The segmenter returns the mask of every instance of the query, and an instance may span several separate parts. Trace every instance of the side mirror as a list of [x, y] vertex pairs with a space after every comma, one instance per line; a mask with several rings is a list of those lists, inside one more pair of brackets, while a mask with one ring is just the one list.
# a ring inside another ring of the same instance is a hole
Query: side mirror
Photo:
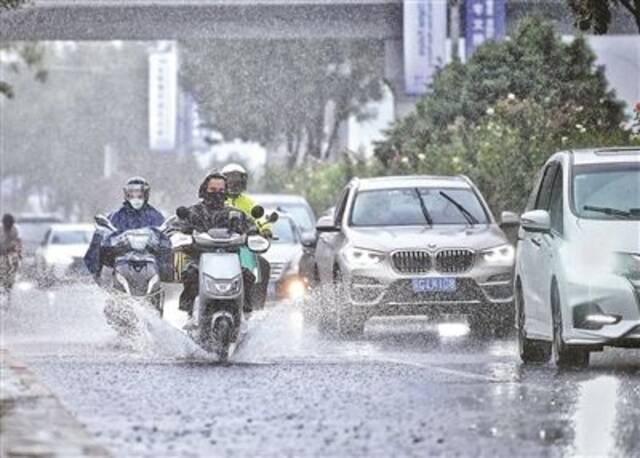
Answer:
[[116, 233], [117, 229], [115, 227], [107, 217], [101, 214], [99, 214], [94, 217], [94, 220], [97, 226], [111, 231]]
[[189, 211], [186, 207], [182, 206], [176, 209], [176, 215], [181, 219], [188, 219], [189, 215]]
[[178, 217], [174, 215], [173, 215], [169, 217], [157, 228], [160, 232], [164, 232], [168, 230], [178, 219]]
[[259, 235], [252, 235], [247, 238], [247, 246], [249, 250], [255, 253], [259, 253], [260, 254], [266, 252], [270, 246], [270, 242], [265, 238]]
[[279, 214], [275, 212], [274, 212], [267, 218], [270, 223], [274, 223], [278, 221], [279, 219]]
[[335, 224], [334, 219], [332, 215], [328, 215], [320, 218], [319, 219], [316, 224], [316, 230], [319, 232], [337, 232], [341, 229]]
[[550, 232], [551, 228], [550, 220], [550, 216], [548, 212], [544, 210], [534, 210], [524, 213], [521, 217], [521, 226], [526, 232], [546, 233]]
[[501, 223], [500, 225], [504, 227], [511, 227], [520, 225], [520, 220], [519, 216], [515, 213], [510, 211], [503, 211], [501, 214]]
[[316, 244], [316, 237], [314, 234], [306, 233], [301, 236], [301, 242], [304, 247], [311, 248], [315, 246]]
[[257, 205], [252, 208], [251, 212], [251, 216], [255, 219], [259, 219], [263, 217], [265, 213], [265, 211], [263, 207], [259, 205]]

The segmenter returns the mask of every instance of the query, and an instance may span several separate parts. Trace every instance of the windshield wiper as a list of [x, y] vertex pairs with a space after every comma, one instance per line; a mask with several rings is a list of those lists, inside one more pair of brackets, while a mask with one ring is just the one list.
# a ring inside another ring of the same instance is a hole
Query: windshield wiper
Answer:
[[458, 202], [445, 192], [441, 191], [439, 193], [446, 199], [456, 207], [465, 218], [470, 225], [478, 224], [479, 222], [475, 216], [466, 209], [463, 205]]
[[619, 209], [608, 207], [604, 207], [585, 205], [582, 210], [602, 213], [611, 216], [617, 216], [625, 218], [630, 218], [632, 215], [632, 213]]
[[425, 219], [427, 223], [431, 226], [433, 226], [433, 222], [427, 209], [424, 201], [420, 192], [418, 188], [414, 188], [414, 189], [419, 200], [421, 209]]

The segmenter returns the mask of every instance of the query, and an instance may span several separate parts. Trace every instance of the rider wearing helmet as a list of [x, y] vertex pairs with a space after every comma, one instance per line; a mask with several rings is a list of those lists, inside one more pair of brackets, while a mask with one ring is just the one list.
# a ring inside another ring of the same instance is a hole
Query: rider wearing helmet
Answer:
[[[199, 187], [198, 195], [201, 202], [184, 209], [187, 217], [180, 217], [180, 224], [184, 226], [183, 231], [190, 233], [194, 230], [201, 232], [206, 232], [213, 228], [228, 228], [240, 233], [248, 233], [256, 230], [253, 220], [240, 211], [225, 204], [226, 195], [226, 178], [219, 172], [214, 170], [207, 175]], [[188, 313], [189, 319], [184, 329], [192, 327], [195, 323], [192, 315], [194, 302], [199, 290], [199, 280], [198, 261], [197, 257], [191, 254], [187, 254], [187, 258], [181, 276], [183, 284], [183, 291], [180, 296], [179, 303], [179, 309]], [[250, 271], [243, 269], [246, 292], [250, 297], [255, 278]], [[245, 313], [252, 313], [251, 303], [245, 303], [244, 308]]]
[[[236, 163], [231, 163], [224, 166], [221, 172], [226, 177], [227, 185], [227, 197], [226, 205], [237, 208], [246, 214], [251, 219], [251, 211], [257, 204], [251, 197], [246, 194], [248, 179], [248, 175], [244, 167]], [[254, 290], [251, 300], [255, 307], [259, 308], [263, 306], [266, 299], [269, 279], [270, 275], [270, 263], [262, 256], [258, 256], [258, 260], [261, 274], [260, 282]], [[272, 229], [271, 224], [263, 220], [258, 220], [256, 224], [260, 233], [265, 237], [272, 238]]]
[[[119, 232], [121, 232], [132, 229], [139, 229], [149, 227], [159, 227], [164, 221], [164, 216], [157, 210], [149, 204], [150, 186], [147, 180], [139, 176], [135, 176], [128, 179], [123, 187], [124, 201], [121, 207], [117, 210], [109, 215], [109, 219]], [[100, 248], [102, 241], [102, 236], [96, 230], [84, 259], [88, 270], [98, 278], [100, 274], [103, 263], [100, 258]]]

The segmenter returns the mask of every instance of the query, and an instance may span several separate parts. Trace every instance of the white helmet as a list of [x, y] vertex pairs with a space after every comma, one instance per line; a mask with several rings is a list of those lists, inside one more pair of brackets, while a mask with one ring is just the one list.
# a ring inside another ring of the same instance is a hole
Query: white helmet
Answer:
[[248, 179], [248, 175], [246, 170], [242, 165], [235, 163], [230, 163], [223, 167], [221, 172], [225, 177], [227, 181], [227, 193], [233, 197], [237, 197], [241, 194], [246, 191]]

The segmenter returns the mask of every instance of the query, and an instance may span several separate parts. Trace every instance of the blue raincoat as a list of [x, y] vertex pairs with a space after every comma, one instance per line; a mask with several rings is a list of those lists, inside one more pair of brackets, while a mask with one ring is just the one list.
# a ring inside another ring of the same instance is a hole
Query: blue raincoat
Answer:
[[[119, 231], [113, 235], [132, 229], [139, 229], [147, 227], [156, 227], [161, 225], [165, 219], [161, 213], [153, 207], [147, 203], [139, 210], [134, 209], [129, 202], [125, 201], [120, 209], [109, 215], [109, 219], [116, 228]], [[100, 248], [102, 244], [102, 236], [97, 230], [94, 234], [88, 250], [84, 258], [85, 263], [89, 271], [95, 275], [101, 271], [102, 265], [100, 258]], [[169, 253], [161, 259], [160, 265], [161, 271], [171, 269], [170, 250], [170, 244], [168, 244]]]

